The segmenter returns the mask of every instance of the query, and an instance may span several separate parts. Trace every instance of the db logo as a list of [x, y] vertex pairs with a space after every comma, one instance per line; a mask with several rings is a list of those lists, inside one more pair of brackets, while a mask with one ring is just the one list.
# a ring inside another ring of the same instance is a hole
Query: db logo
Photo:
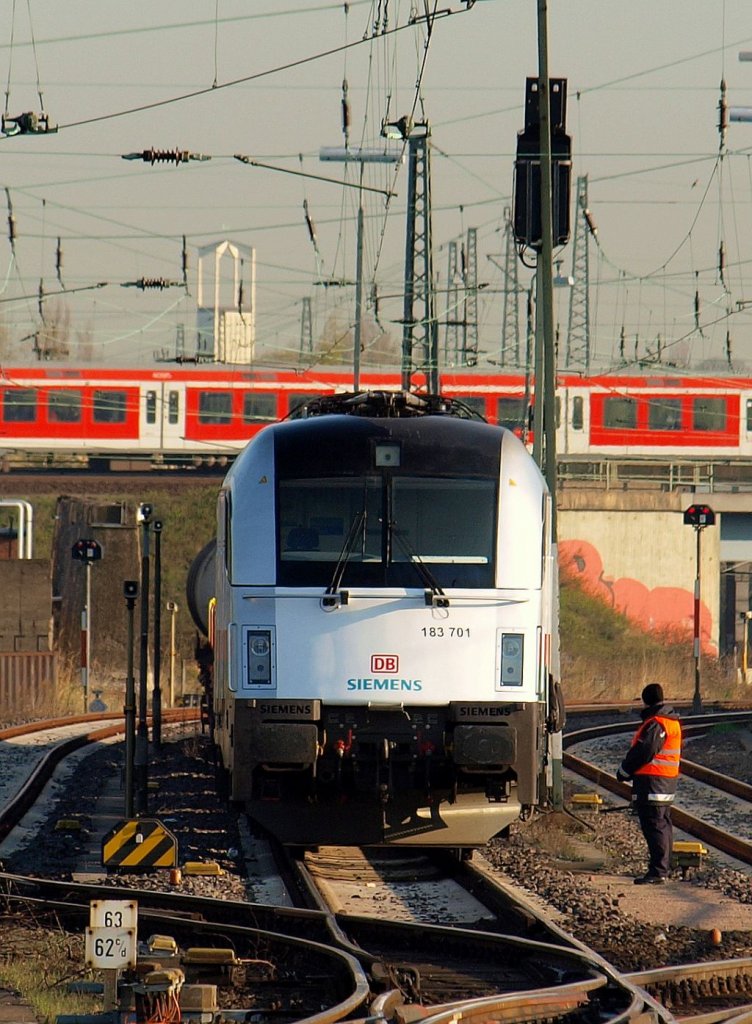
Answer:
[[399, 663], [399, 657], [396, 655], [371, 655], [371, 672], [375, 673], [380, 672], [394, 672], [398, 671]]

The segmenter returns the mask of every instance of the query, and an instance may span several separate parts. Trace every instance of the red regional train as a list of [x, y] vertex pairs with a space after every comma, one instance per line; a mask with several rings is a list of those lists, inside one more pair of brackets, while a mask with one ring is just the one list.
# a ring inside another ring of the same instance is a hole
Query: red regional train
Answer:
[[[313, 396], [352, 389], [352, 371], [325, 367], [305, 371], [219, 367], [128, 369], [77, 368], [71, 365], [40, 364], [29, 368], [5, 368], [0, 371], [0, 451], [7, 455], [73, 455], [92, 464], [109, 465], [114, 459], [139, 458], [177, 463], [226, 463], [266, 424], [280, 420]], [[604, 375], [587, 378], [565, 373], [558, 376], [556, 405], [558, 453], [580, 459], [625, 456], [728, 458], [752, 456], [752, 378]], [[530, 442], [532, 394], [522, 373], [466, 371], [443, 371], [441, 392], [464, 403], [491, 423], [507, 426]], [[399, 372], [364, 372], [361, 377], [362, 390], [399, 390]]]

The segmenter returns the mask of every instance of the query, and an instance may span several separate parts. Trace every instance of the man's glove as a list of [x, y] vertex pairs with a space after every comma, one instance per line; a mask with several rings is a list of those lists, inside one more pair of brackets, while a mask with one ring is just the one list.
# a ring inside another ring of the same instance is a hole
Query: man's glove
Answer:
[[617, 781], [622, 782], [626, 782], [630, 781], [630, 776], [619, 767], [616, 772], [616, 777]]

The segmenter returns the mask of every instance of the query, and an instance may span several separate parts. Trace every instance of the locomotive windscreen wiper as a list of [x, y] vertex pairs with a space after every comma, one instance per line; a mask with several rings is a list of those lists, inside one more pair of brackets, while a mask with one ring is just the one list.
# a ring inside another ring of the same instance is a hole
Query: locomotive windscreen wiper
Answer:
[[[335, 607], [334, 596], [338, 594], [344, 572], [353, 550], [358, 539], [364, 531], [367, 515], [364, 507], [354, 517], [340, 553], [330, 582], [325, 591], [325, 597], [323, 601], [324, 607]], [[348, 603], [345, 594], [339, 594], [339, 603]], [[326, 597], [330, 598], [329, 602]]]
[[442, 588], [429, 568], [422, 560], [419, 554], [411, 548], [403, 533], [397, 529], [396, 522], [392, 521], [390, 525], [390, 531], [392, 536], [407, 557], [409, 563], [413, 565], [422, 581], [427, 588], [425, 594], [426, 604], [438, 607], [449, 607], [449, 600]]

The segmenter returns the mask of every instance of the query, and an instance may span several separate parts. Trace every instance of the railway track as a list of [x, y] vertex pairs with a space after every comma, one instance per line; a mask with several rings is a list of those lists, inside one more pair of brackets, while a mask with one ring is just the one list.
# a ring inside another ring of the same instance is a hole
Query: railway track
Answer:
[[[86, 714], [16, 726], [0, 730], [0, 743], [24, 737], [36, 737], [49, 733], [49, 739], [43, 746], [38, 757], [32, 756], [27, 758], [26, 766], [21, 769], [20, 780], [12, 793], [0, 806], [0, 841], [4, 840], [34, 804], [51, 778], [54, 771], [64, 759], [83, 747], [123, 734], [125, 730], [124, 719], [104, 714]], [[168, 709], [163, 712], [165, 726], [195, 720], [198, 716], [197, 709]]]
[[[143, 918], [142, 933], [174, 934], [182, 946], [229, 941], [238, 962], [265, 959], [276, 965], [272, 972], [239, 964], [235, 980], [221, 996], [229, 1014], [256, 1011], [266, 997], [251, 994], [240, 976], [244, 971], [269, 998], [265, 1008], [278, 1007], [276, 1020], [304, 1021], [316, 1002], [319, 1009], [326, 1001], [326, 1020], [379, 1015], [398, 1024], [417, 1013], [437, 1022], [462, 1017], [516, 1021], [556, 1021], [629, 1020], [646, 1015], [648, 1019], [668, 1021], [670, 1015], [660, 1004], [690, 1012], [714, 999], [717, 1020], [721, 1003], [738, 1004], [748, 997], [749, 963], [730, 961], [673, 968], [670, 976], [648, 972], [624, 976], [551, 924], [550, 915], [528, 904], [519, 905], [481, 864], [415, 862], [405, 857], [379, 854], [354, 863], [352, 849], [338, 859], [325, 849], [307, 860], [307, 870], [319, 895], [315, 910], [284, 908], [118, 886], [117, 897], [137, 899]], [[382, 902], [380, 916], [348, 912], [342, 902], [333, 910], [321, 894], [321, 877], [331, 888], [354, 877], [363, 893], [383, 874], [393, 888], [413, 882], [426, 886], [421, 902], [435, 914], [430, 924], [409, 907], [406, 920], [395, 920], [393, 907]], [[88, 886], [5, 875], [0, 883], [13, 908], [42, 905], [63, 919], [71, 908], [72, 920], [82, 921], [91, 899], [113, 897], [112, 885]], [[470, 909], [451, 918], [446, 912], [459, 902], [448, 892], [437, 900], [427, 887], [445, 879], [471, 893]], [[294, 1005], [273, 982], [282, 970], [290, 990], [312, 981], [310, 1001]], [[86, 719], [79, 724], [86, 736], [114, 728], [122, 723]], [[342, 953], [345, 959], [327, 955], [326, 950]]]
[[[612, 773], [569, 752], [572, 746], [608, 736], [634, 732], [634, 722], [600, 725], [574, 731], [564, 736], [563, 745], [565, 749], [563, 759], [564, 767], [629, 802], [631, 796], [631, 786], [617, 781]], [[701, 840], [715, 849], [748, 865], [752, 865], [752, 840], [728, 831], [674, 804], [672, 811], [672, 820], [677, 827]], [[682, 775], [700, 782], [736, 799], [752, 803], [752, 786], [706, 768], [682, 757], [681, 769]], [[752, 723], [752, 714], [748, 711], [728, 711], [708, 715], [684, 717], [682, 721], [683, 735], [691, 737], [704, 735], [712, 728], [721, 725]]]
[[[600, 958], [577, 946], [565, 947], [561, 935], [548, 934], [524, 912], [513, 912], [507, 900], [503, 930], [496, 916], [495, 930], [429, 925], [418, 919], [400, 922], [334, 913], [322, 904], [315, 910], [283, 908], [119, 886], [116, 897], [138, 901], [141, 933], [171, 934], [181, 950], [201, 946], [230, 945], [238, 969], [222, 992], [222, 1010], [231, 1014], [258, 1010], [258, 988], [269, 993], [257, 1019], [272, 1015], [277, 1020], [335, 1020], [376, 1011], [396, 1024], [415, 1012], [441, 1021], [442, 1014], [489, 1019], [502, 1016], [506, 1021], [590, 1022], [595, 1011], [602, 1020], [627, 1021], [647, 1013], [654, 1019], [668, 1020], [667, 1015]], [[35, 915], [48, 912], [67, 927], [81, 929], [88, 917], [90, 900], [113, 898], [113, 885], [72, 883], [4, 874], [0, 878], [6, 909], [33, 906]], [[79, 736], [58, 743], [37, 764], [35, 789], [67, 749], [111, 735], [122, 723], [94, 721], [87, 715]], [[273, 965], [265, 974], [247, 965], [260, 959]], [[241, 966], [256, 986], [244, 986]], [[8, 828], [8, 803], [0, 818]]]

